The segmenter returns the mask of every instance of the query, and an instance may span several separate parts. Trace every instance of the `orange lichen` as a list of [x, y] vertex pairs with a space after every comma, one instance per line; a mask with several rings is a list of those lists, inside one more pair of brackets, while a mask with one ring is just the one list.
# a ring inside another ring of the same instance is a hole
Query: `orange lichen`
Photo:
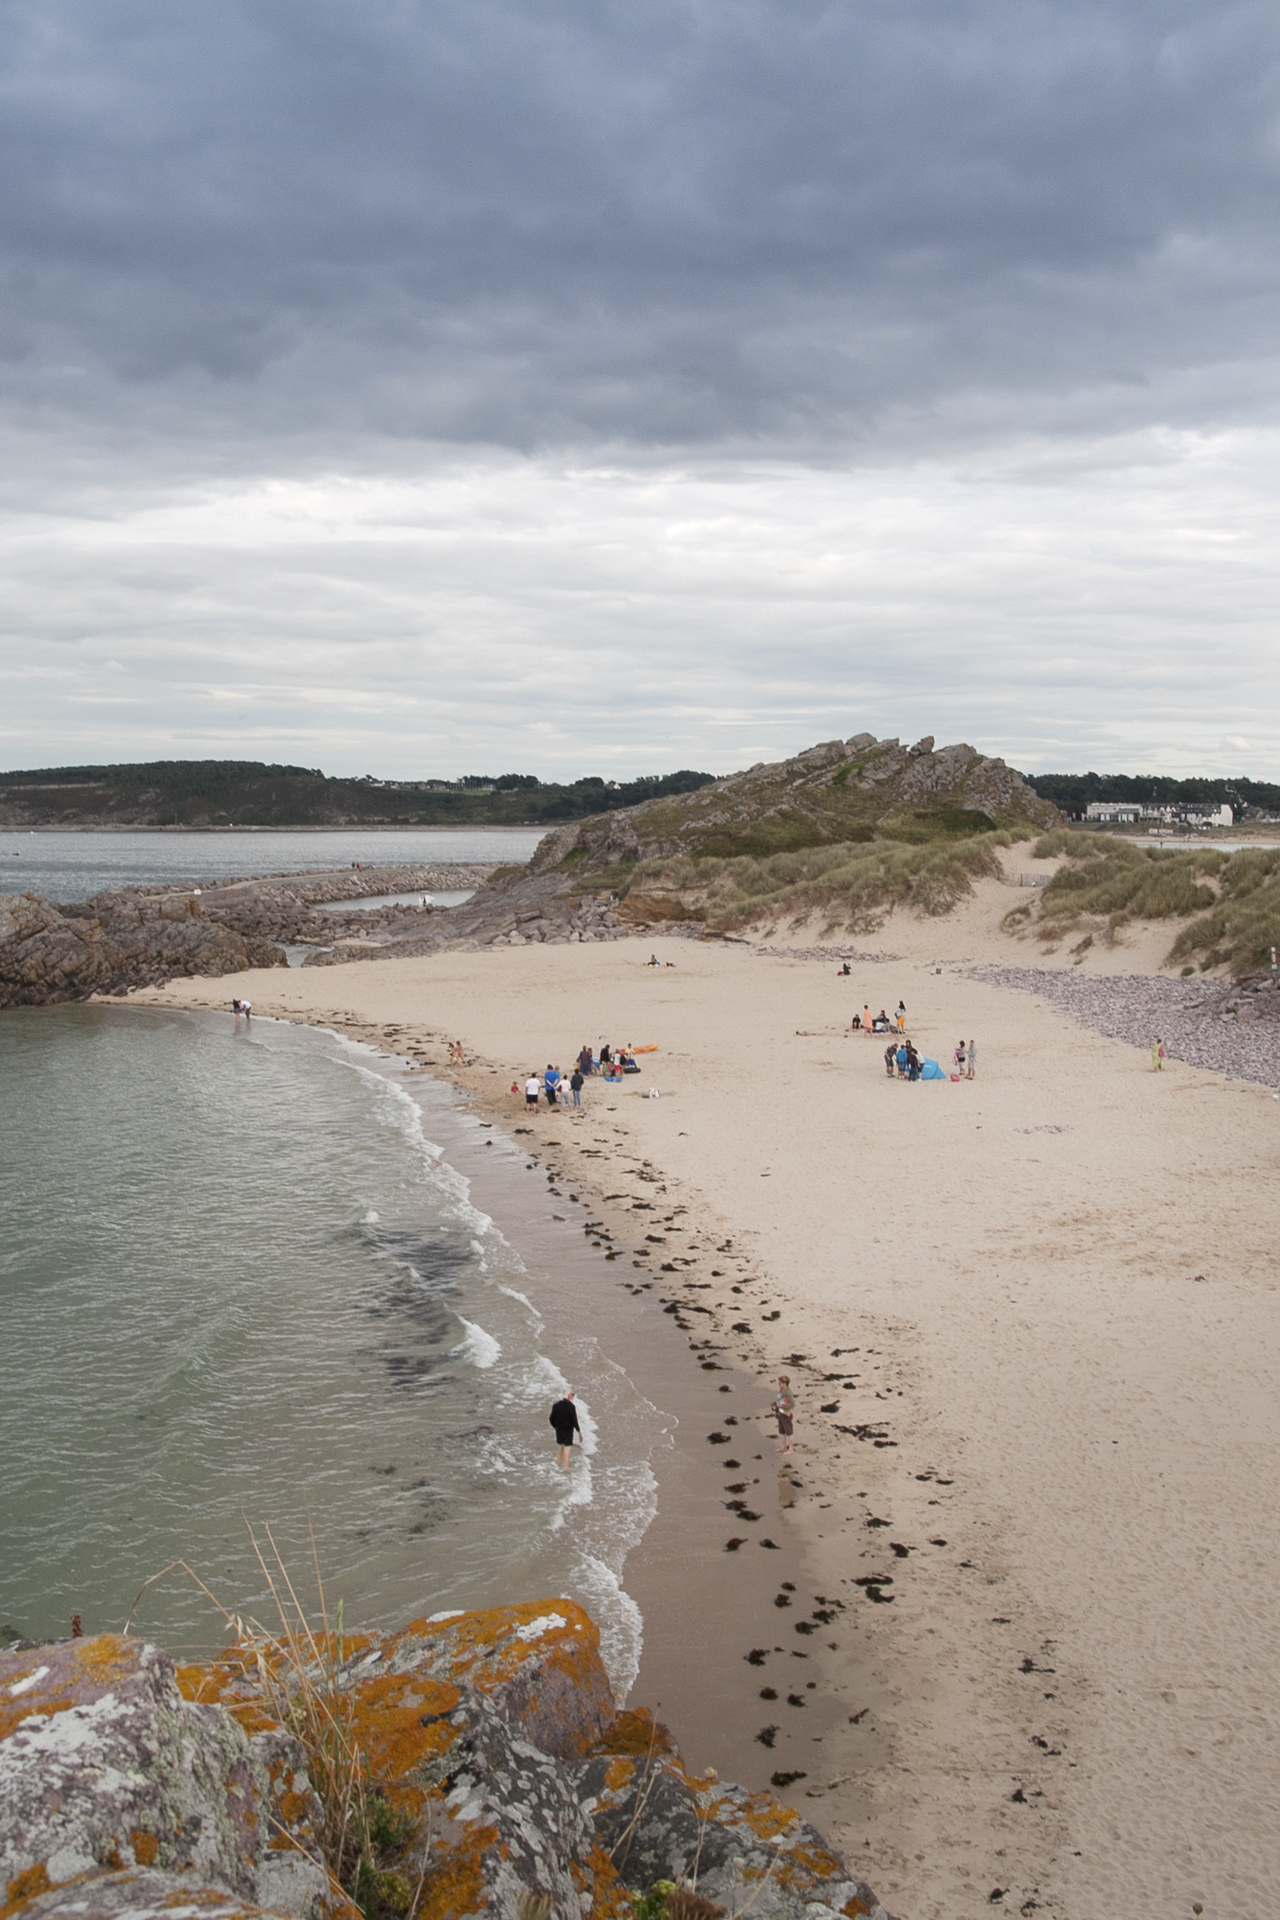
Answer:
[[746, 1796], [744, 1804], [724, 1799], [713, 1804], [709, 1815], [713, 1819], [741, 1817], [759, 1839], [771, 1841], [800, 1819], [797, 1812], [764, 1792]]
[[634, 1761], [623, 1755], [611, 1759], [605, 1773], [604, 1785], [607, 1791], [614, 1793], [623, 1793], [630, 1784], [635, 1772]]
[[674, 1740], [665, 1725], [656, 1721], [648, 1708], [622, 1710], [613, 1717], [591, 1749], [594, 1753], [643, 1757], [650, 1755], [664, 1757], [676, 1755]]
[[780, 1849], [779, 1876], [783, 1884], [789, 1884], [802, 1877], [805, 1882], [817, 1883], [843, 1877], [844, 1869], [839, 1858], [820, 1846], [799, 1844], [791, 1848]]
[[417, 1675], [380, 1675], [360, 1683], [354, 1690], [353, 1734], [375, 1781], [386, 1789], [404, 1785], [424, 1761], [446, 1751], [456, 1738], [456, 1730], [445, 1717], [457, 1707], [461, 1698], [458, 1688]]
[[7, 1913], [17, 1905], [50, 1890], [52, 1885], [45, 1862], [37, 1862], [7, 1882], [7, 1905], [2, 1911]]
[[149, 1867], [153, 1865], [157, 1857], [159, 1849], [156, 1837], [151, 1833], [141, 1829], [133, 1829], [129, 1836], [137, 1864], [142, 1867]]
[[498, 1839], [497, 1829], [492, 1827], [473, 1827], [461, 1844], [449, 1849], [443, 1859], [433, 1865], [416, 1911], [417, 1920], [457, 1920], [458, 1916], [477, 1913], [487, 1905], [485, 1893], [484, 1854]]
[[622, 1920], [633, 1913], [631, 1897], [617, 1872], [611, 1856], [600, 1841], [596, 1839], [585, 1864], [571, 1863], [571, 1876], [579, 1893], [589, 1893], [587, 1908], [592, 1920]]
[[872, 1910], [859, 1896], [855, 1896], [840, 1909], [844, 1915], [848, 1916], [848, 1920], [859, 1920], [859, 1916], [867, 1916]]

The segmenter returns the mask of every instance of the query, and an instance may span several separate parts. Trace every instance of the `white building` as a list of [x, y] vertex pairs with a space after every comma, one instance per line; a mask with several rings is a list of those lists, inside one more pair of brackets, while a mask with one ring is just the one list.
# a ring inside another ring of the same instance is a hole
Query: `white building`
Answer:
[[1139, 804], [1097, 802], [1087, 804], [1086, 819], [1092, 822], [1105, 823], [1133, 823], [1142, 818], [1143, 810]]

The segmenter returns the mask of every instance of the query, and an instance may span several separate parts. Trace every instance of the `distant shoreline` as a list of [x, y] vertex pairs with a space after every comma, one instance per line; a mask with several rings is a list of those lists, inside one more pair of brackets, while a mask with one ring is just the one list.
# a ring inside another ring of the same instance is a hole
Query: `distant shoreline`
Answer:
[[500, 834], [521, 831], [553, 832], [559, 823], [527, 821], [502, 823], [380, 824], [325, 824], [279, 825], [271, 824], [228, 826], [159, 825], [115, 823], [20, 826], [0, 826], [0, 833], [21, 836], [36, 834], [100, 833], [106, 835], [129, 833], [168, 835], [183, 834], [244, 836], [265, 833], [327, 834], [345, 833], [366, 834], [483, 833]]

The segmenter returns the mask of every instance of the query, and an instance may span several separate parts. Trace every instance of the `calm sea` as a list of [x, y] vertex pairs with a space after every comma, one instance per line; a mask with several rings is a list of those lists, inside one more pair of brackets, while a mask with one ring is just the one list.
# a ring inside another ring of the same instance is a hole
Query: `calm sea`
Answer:
[[282, 872], [319, 871], [348, 867], [354, 861], [371, 864], [466, 862], [524, 863], [531, 857], [545, 829], [507, 829], [287, 832], [255, 829], [235, 832], [133, 831], [0, 832], [0, 892], [29, 891], [62, 903], [81, 900], [103, 890], [131, 885], [195, 882]]
[[[392, 1626], [420, 1613], [565, 1593], [580, 1599], [600, 1623], [613, 1680], [623, 1690], [635, 1675], [643, 1623], [622, 1585], [623, 1564], [655, 1513], [655, 1451], [669, 1447], [671, 1424], [599, 1348], [585, 1300], [618, 1271], [548, 1216], [546, 1195], [518, 1149], [461, 1108], [451, 1090], [346, 1040], [267, 1020], [237, 1031], [225, 1016], [86, 1006], [11, 1010], [0, 1019], [0, 1196], [6, 1228], [0, 1250], [4, 1391], [0, 1399], [0, 1623], [32, 1638], [65, 1633], [75, 1611], [88, 1631], [122, 1627], [144, 1582], [171, 1562], [185, 1559], [229, 1612], [270, 1618], [270, 1601], [246, 1531], [273, 1538], [297, 1583], [314, 1596], [310, 1523], [331, 1608], [342, 1598], [348, 1624]], [[223, 1623], [194, 1583], [175, 1569], [141, 1593], [133, 1628], [176, 1649], [220, 1644]], [[556, 1470], [548, 1404], [573, 1380], [588, 1442], [569, 1478]], [[464, 1168], [483, 1169], [486, 1213]], [[537, 1189], [538, 1231], [519, 1231]]]

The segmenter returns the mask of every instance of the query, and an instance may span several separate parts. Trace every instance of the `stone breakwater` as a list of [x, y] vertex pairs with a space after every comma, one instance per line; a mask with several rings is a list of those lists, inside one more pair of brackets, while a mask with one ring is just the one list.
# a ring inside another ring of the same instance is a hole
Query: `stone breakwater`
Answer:
[[1280, 987], [1267, 976], [1256, 976], [1233, 983], [1163, 979], [1146, 975], [1095, 976], [995, 966], [967, 968], [968, 977], [1043, 997], [1085, 1027], [1148, 1050], [1159, 1036], [1169, 1056], [1187, 1063], [1280, 1089]]
[[750, 1913], [762, 1920], [889, 1920], [876, 1897], [797, 1813], [778, 1799], [689, 1772], [666, 1730], [643, 1711], [615, 1712], [593, 1622], [572, 1601], [552, 1599], [502, 1609], [435, 1616], [389, 1636], [327, 1636], [318, 1649], [328, 1674], [313, 1672], [365, 1771], [367, 1845], [354, 1900], [335, 1875], [333, 1803], [322, 1803], [323, 1764], [290, 1729], [286, 1700], [299, 1683], [272, 1642], [235, 1644], [210, 1666], [179, 1667], [148, 1643], [111, 1634], [16, 1650], [0, 1658], [0, 1907], [5, 1920], [123, 1920], [123, 1916], [248, 1920], [261, 1913], [321, 1920], [452, 1920], [476, 1914], [526, 1920], [532, 1912], [572, 1920], [630, 1920], [634, 1895], [660, 1884], [697, 1889], [703, 1920]]

